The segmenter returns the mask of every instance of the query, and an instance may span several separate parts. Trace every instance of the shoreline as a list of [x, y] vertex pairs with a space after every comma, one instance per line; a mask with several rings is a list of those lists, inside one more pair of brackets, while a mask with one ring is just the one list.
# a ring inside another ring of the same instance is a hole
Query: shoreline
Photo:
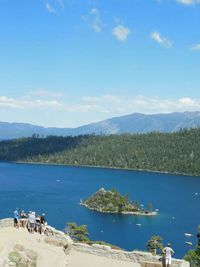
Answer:
[[0, 161], [3, 162], [7, 162], [19, 164], [25, 164], [40, 165], [59, 166], [73, 167], [88, 168], [93, 168], [104, 169], [113, 170], [130, 171], [143, 172], [159, 174], [164, 174], [180, 176], [199, 177], [200, 177], [200, 173], [199, 175], [183, 173], [174, 172], [162, 171], [151, 170], [143, 169], [126, 168], [102, 166], [94, 165], [95, 166], [87, 165], [68, 164], [61, 163], [45, 162], [35, 162], [17, 161]]
[[107, 214], [111, 214], [126, 215], [144, 216], [154, 216], [158, 214], [159, 213], [155, 211], [151, 212], [145, 213], [145, 210], [144, 212], [134, 211], [135, 212], [128, 211], [116, 212], [104, 211], [92, 208], [91, 208], [86, 204], [85, 204], [82, 202], [80, 202], [80, 205], [83, 206], [88, 209], [91, 210], [101, 213]]

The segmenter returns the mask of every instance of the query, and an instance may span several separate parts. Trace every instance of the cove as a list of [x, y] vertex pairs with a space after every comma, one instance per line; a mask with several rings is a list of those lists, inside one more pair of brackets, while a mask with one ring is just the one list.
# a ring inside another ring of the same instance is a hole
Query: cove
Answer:
[[[129, 250], [137, 249], [144, 250], [146, 241], [153, 235], [161, 235], [164, 239], [164, 243], [170, 242], [175, 251], [175, 257], [183, 257], [187, 250], [193, 248], [185, 244], [186, 240], [196, 244], [196, 237], [197, 227], [200, 222], [200, 177], [185, 176], [146, 172], [99, 168], [60, 166], [53, 165], [21, 164], [5, 162], [0, 162], [0, 218], [9, 217], [13, 217], [13, 210], [17, 207], [26, 211], [33, 210], [39, 213], [45, 212], [49, 224], [61, 230], [65, 228], [65, 223], [74, 221], [80, 224], [86, 224], [90, 233], [90, 238], [96, 240], [103, 240]], [[131, 200], [137, 200], [145, 206], [151, 201], [155, 209], [159, 209], [159, 215], [151, 217], [133, 216], [110, 214], [103, 214], [89, 210], [79, 205], [80, 200], [90, 195], [102, 187], [109, 189], [114, 188], [122, 194], [128, 193]], [[188, 237], [183, 234], [187, 232], [195, 235], [192, 237]]]

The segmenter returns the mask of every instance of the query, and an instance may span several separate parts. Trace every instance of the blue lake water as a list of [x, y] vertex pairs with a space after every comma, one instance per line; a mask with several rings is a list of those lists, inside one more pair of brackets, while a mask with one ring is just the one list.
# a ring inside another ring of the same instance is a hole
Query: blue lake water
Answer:
[[[153, 235], [161, 235], [164, 239], [164, 243], [170, 242], [176, 253], [175, 257], [182, 257], [190, 247], [184, 243], [191, 240], [195, 245], [197, 228], [200, 223], [200, 177], [193, 177], [154, 173], [98, 168], [76, 167], [44, 165], [20, 164], [0, 162], [0, 218], [8, 217], [12, 217], [14, 208], [25, 209], [26, 211], [35, 210], [38, 214], [45, 212], [49, 224], [59, 229], [64, 229], [66, 222], [76, 221], [79, 224], [84, 224], [88, 225], [91, 239], [98, 240], [104, 240], [119, 246], [128, 250], [139, 249], [144, 250], [146, 241]], [[146, 206], [150, 201], [154, 206], [160, 210], [159, 215], [154, 217], [130, 216], [103, 214], [91, 211], [79, 205], [80, 200], [90, 195], [102, 187], [109, 189], [115, 188], [123, 194], [128, 193], [131, 200], [137, 200]], [[194, 233], [194, 237], [185, 237], [184, 232]], [[141, 227], [135, 225], [141, 223]]]

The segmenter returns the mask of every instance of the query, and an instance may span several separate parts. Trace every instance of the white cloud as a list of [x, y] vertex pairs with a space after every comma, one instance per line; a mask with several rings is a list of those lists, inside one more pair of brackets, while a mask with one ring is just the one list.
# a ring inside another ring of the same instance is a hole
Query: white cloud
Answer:
[[100, 33], [101, 32], [103, 27], [105, 26], [102, 22], [100, 12], [97, 8], [92, 8], [89, 13], [90, 14], [82, 16], [82, 20], [83, 20], [88, 23], [91, 28], [97, 33]]
[[176, 0], [177, 2], [182, 4], [190, 6], [188, 5], [192, 5], [200, 3], [200, 0]]
[[98, 33], [99, 32], [101, 32], [102, 28], [102, 24], [100, 16], [99, 10], [95, 8], [94, 8], [90, 11], [90, 15], [94, 18], [92, 18], [92, 24], [91, 24], [94, 31]]
[[103, 105], [84, 103], [86, 104], [83, 103], [79, 104], [74, 104], [66, 105], [66, 108], [65, 108], [68, 112], [77, 113], [89, 113], [93, 112], [94, 114], [94, 112], [99, 113], [108, 113], [109, 111], [106, 107], [102, 106]]
[[22, 98], [18, 99], [10, 98], [6, 96], [0, 96], [0, 107], [9, 108], [21, 109], [40, 108], [50, 108], [54, 109], [63, 107], [62, 106], [62, 103], [56, 100], [49, 100], [51, 101], [38, 99], [34, 100], [35, 99], [26, 100]]
[[160, 33], [156, 31], [155, 31], [151, 33], [150, 36], [152, 39], [161, 45], [167, 48], [171, 48], [172, 46], [172, 41], [171, 41], [167, 38], [166, 37], [162, 37]]
[[57, 98], [63, 98], [64, 96], [64, 94], [59, 92], [52, 92], [45, 90], [38, 90], [34, 91], [32, 91], [28, 94], [31, 96], [40, 97]]
[[50, 1], [46, 1], [45, 6], [48, 12], [51, 13], [58, 14], [59, 12], [59, 10], [64, 9], [64, 0], [48, 0]]
[[117, 38], [117, 40], [121, 41], [125, 41], [129, 38], [128, 37], [131, 33], [130, 29], [126, 27], [121, 24], [117, 25], [119, 26], [114, 27], [112, 31], [113, 35]]
[[[183, 97], [176, 99], [165, 99], [157, 97], [149, 97], [140, 95], [138, 96], [129, 96], [106, 94], [107, 95], [93, 96], [86, 96], [75, 101], [68, 101], [52, 99], [50, 100], [29, 98], [31, 99], [15, 98], [4, 96], [0, 96], [0, 111], [8, 114], [12, 120], [18, 116], [26, 117], [26, 121], [28, 121], [27, 113], [34, 121], [40, 120], [40, 124], [45, 124], [49, 123], [52, 124], [52, 118], [53, 116], [58, 127], [58, 121], [66, 121], [66, 117], [71, 118], [73, 125], [89, 123], [93, 121], [101, 120], [115, 116], [120, 116], [135, 112], [147, 114], [178, 112], [189, 111], [200, 111], [200, 99], [196, 99], [188, 97]], [[41, 113], [41, 109], [43, 114], [47, 114], [48, 118], [48, 122], [37, 116]]]
[[15, 108], [20, 108], [20, 105], [19, 104], [15, 99], [6, 97], [7, 96], [0, 96], [0, 107], [4, 107]]
[[197, 44], [195, 45], [190, 49], [196, 51], [200, 51], [200, 44]]
[[112, 115], [119, 115], [126, 114], [134, 112], [139, 112], [148, 114], [149, 113], [166, 113], [178, 111], [182, 112], [183, 111], [195, 111], [200, 110], [200, 99], [194, 99], [187, 97], [176, 99], [164, 99], [156, 97], [150, 97], [140, 96], [130, 97], [110, 95], [105, 95], [97, 97], [84, 97], [82, 101], [86, 102], [82, 105], [90, 105], [90, 111], [92, 111], [92, 107], [98, 105], [99, 110], [101, 109], [105, 112]]
[[45, 5], [48, 12], [51, 13], [56, 13], [56, 11], [52, 5], [48, 2], [46, 2], [46, 5]]

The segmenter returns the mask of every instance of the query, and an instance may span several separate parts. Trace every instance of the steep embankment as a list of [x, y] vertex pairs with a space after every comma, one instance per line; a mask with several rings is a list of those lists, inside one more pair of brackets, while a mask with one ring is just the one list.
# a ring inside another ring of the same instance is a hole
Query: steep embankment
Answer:
[[[12, 225], [13, 221], [9, 219], [4, 220], [0, 220], [0, 266], [3, 267], [15, 266], [32, 267], [64, 267], [68, 266], [73, 267], [144, 267], [149, 267], [162, 266], [158, 260], [160, 256], [153, 256], [149, 253], [133, 251], [134, 252], [129, 252], [117, 250], [113, 250], [108, 246], [94, 245], [90, 245], [75, 243], [67, 236], [62, 232], [52, 229], [53, 235], [48, 237], [35, 233], [30, 235], [26, 229], [14, 229]], [[173, 260], [173, 267], [189, 267], [189, 263], [181, 260]], [[22, 263], [20, 264], [14, 264], [14, 262]]]

